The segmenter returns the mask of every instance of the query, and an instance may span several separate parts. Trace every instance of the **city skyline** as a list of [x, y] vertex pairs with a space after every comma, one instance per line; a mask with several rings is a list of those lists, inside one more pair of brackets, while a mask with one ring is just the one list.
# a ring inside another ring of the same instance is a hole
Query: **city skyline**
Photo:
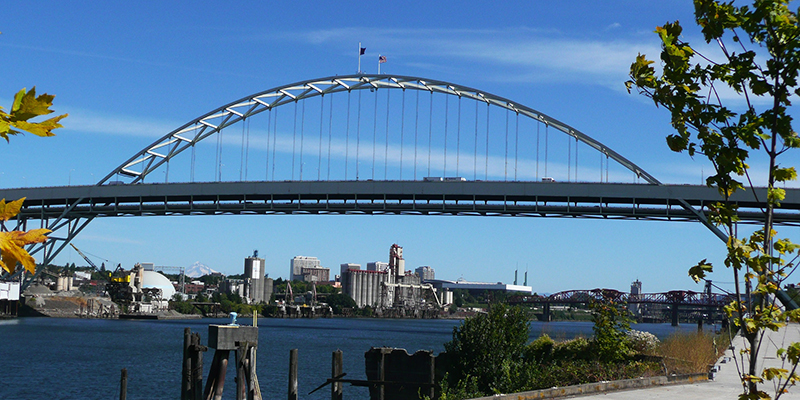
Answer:
[[[672, 153], [664, 140], [671, 131], [668, 112], [624, 88], [629, 66], [639, 52], [656, 60], [660, 51], [655, 26], [680, 19], [687, 41], [700, 44], [703, 36], [694, 25], [692, 2], [607, 2], [537, 3], [513, 1], [498, 3], [426, 4], [424, 14], [416, 2], [320, 2], [297, 23], [298, 6], [291, 3], [239, 4], [225, 8], [210, 2], [147, 4], [74, 4], [57, 2], [9, 3], [8, 15], [35, 15], [41, 21], [33, 35], [27, 18], [9, 19], [0, 30], [0, 47], [13, 60], [0, 66], [0, 106], [10, 107], [13, 94], [23, 87], [56, 95], [53, 109], [68, 116], [54, 138], [15, 136], [5, 146], [6, 166], [0, 173], [0, 188], [94, 184], [140, 149], [179, 126], [223, 104], [266, 89], [307, 79], [356, 73], [359, 41], [366, 49], [360, 69], [370, 74], [377, 71], [379, 54], [386, 57], [381, 73], [428, 77], [481, 89], [539, 110], [577, 128], [622, 154], [667, 184], [700, 184], [712, 168], [701, 158]], [[97, 218], [73, 240], [81, 250], [128, 269], [141, 260], [169, 266], [188, 266], [197, 261], [226, 274], [239, 273], [242, 257], [258, 248], [270, 276], [285, 276], [285, 260], [300, 254], [313, 254], [331, 265], [355, 261], [362, 263], [387, 259], [387, 246], [394, 242], [406, 248], [409, 266], [431, 265], [439, 276], [487, 282], [512, 282], [515, 269], [528, 270], [528, 283], [538, 293], [601, 287], [624, 290], [636, 279], [644, 281], [646, 291], [703, 290], [686, 275], [689, 267], [706, 258], [719, 270], [709, 277], [729, 291], [734, 286], [728, 270], [723, 267], [724, 245], [700, 223], [596, 220], [565, 218], [406, 216], [272, 216]], [[80, 263], [80, 256], [68, 248], [53, 263]], [[796, 239], [797, 228], [779, 227], [779, 235]], [[355, 10], [387, 10], [357, 18]], [[764, 165], [753, 159], [752, 168], [757, 171]], [[702, 44], [701, 48], [715, 54], [713, 47]], [[233, 144], [226, 151], [239, 151]]]

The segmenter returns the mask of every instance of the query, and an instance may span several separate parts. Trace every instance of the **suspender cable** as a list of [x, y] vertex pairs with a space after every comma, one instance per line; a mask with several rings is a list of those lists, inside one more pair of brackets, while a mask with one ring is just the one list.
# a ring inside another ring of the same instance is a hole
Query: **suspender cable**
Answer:
[[486, 153], [485, 162], [485, 180], [488, 180], [488, 171], [489, 149], [489, 133], [490, 129], [489, 125], [490, 115], [490, 103], [487, 102], [487, 106], [486, 129], [486, 138], [485, 155]]
[[515, 153], [514, 176], [514, 181], [518, 181], [518, 156], [519, 134], [519, 114], [517, 111], [516, 115], [515, 138]]
[[418, 160], [417, 162], [418, 148], [418, 139], [419, 101], [419, 91], [416, 91], [415, 121], [414, 146], [414, 180], [418, 179], [417, 178], [417, 166]]
[[240, 159], [240, 174], [239, 181], [243, 181], [245, 155], [244, 157], [245, 151], [245, 124], [246, 126], [244, 119], [242, 121], [241, 150]]
[[474, 142], [474, 146], [473, 167], [473, 180], [477, 180], [477, 162], [478, 130], [478, 126], [479, 102], [475, 101], [476, 108], [475, 109], [475, 121]]
[[323, 138], [324, 104], [324, 93], [320, 97], [320, 124], [319, 135], [318, 158], [318, 174], [317, 181], [321, 180], [321, 170], [322, 148]]
[[390, 96], [391, 90], [387, 90], [387, 107], [386, 105], [387, 110], [386, 115], [386, 136], [385, 140], [384, 171], [384, 180], [388, 180], [388, 163], [389, 129], [389, 124], [390, 112], [389, 114], [390, 106]]
[[218, 162], [217, 163], [217, 182], [221, 181], [222, 167], [222, 135], [223, 131], [221, 128], [218, 130], [217, 141], [217, 153], [218, 157], [217, 158]]
[[544, 171], [544, 176], [547, 177], [548, 175], [548, 166], [549, 134], [549, 124], [545, 123], [546, 132], [545, 133], [545, 151], [544, 160], [545, 164]]
[[330, 180], [331, 155], [332, 135], [332, 130], [333, 108], [333, 96], [331, 96], [329, 103], [329, 122], [328, 143], [327, 166], [327, 180]]
[[360, 89], [358, 93], [357, 116], [357, 148], [355, 164], [356, 164], [356, 180], [360, 179], [359, 178], [359, 174], [360, 152], [360, 126], [361, 104], [361, 100], [362, 94], [361, 96], [362, 91]]
[[265, 157], [264, 174], [264, 180], [269, 180], [269, 145], [270, 133], [270, 129], [272, 129], [272, 109], [271, 107], [266, 110], [270, 111], [267, 114], [267, 156]]
[[304, 142], [304, 130], [305, 110], [305, 106], [306, 102], [303, 101], [301, 109], [302, 110], [301, 115], [301, 134], [300, 157], [300, 169], [299, 180], [303, 181], [303, 176], [304, 164], [303, 160]]
[[579, 142], [577, 136], [575, 139], [576, 144], [575, 148], [576, 152], [575, 159], [575, 182], [578, 182], [578, 150]]
[[275, 177], [274, 177], [276, 161], [275, 159], [276, 157], [277, 137], [278, 115], [278, 109], [275, 109], [275, 117], [273, 135], [272, 158], [272, 180], [274, 181]]
[[191, 153], [190, 178], [190, 182], [194, 182], [195, 178], [195, 156], [196, 158], [195, 151], [195, 142], [193, 141], [191, 145]]
[[292, 161], [292, 175], [291, 179], [294, 180], [295, 178], [295, 168], [296, 146], [296, 139], [297, 117], [297, 102], [295, 99], [294, 106], [294, 111], [293, 134], [293, 138]]
[[457, 126], [457, 151], [456, 176], [460, 176], [460, 135], [461, 115], [461, 111], [462, 99], [459, 95], [458, 105]]
[[568, 182], [571, 181], [571, 165], [572, 167], [571, 158], [571, 142], [568, 138], [568, 171], [567, 180]]
[[400, 175], [399, 173], [400, 180], [402, 180], [403, 164], [404, 131], [405, 111], [405, 92], [406, 94], [405, 88], [402, 89], [401, 122], [401, 130], [400, 153]]
[[538, 180], [540, 176], [539, 173], [539, 158], [540, 150], [539, 152], [540, 136], [540, 129], [541, 123], [537, 123], [536, 125], [537, 129], [536, 138], [536, 179]]
[[610, 182], [609, 181], [608, 171], [609, 167], [609, 157], [606, 153], [606, 183]]
[[430, 174], [431, 162], [432, 128], [432, 123], [433, 117], [432, 119], [433, 99], [433, 91], [431, 91], [430, 101], [429, 120], [429, 131], [428, 154], [428, 163], [427, 176], [431, 176]]
[[508, 173], [508, 138], [509, 118], [509, 114], [507, 110], [506, 112], [505, 135], [505, 156], [504, 161], [505, 159], [504, 166], [504, 180], [507, 181]]
[[344, 179], [347, 180], [348, 174], [349, 150], [349, 134], [350, 120], [351, 98], [351, 91], [348, 90], [347, 114], [346, 131], [346, 145], [345, 168], [345, 172]]
[[443, 177], [447, 175], [446, 171], [447, 159], [447, 146], [448, 130], [449, 108], [449, 95], [445, 95], [446, 103], [445, 113], [444, 120], [444, 148], [443, 171]]
[[376, 146], [376, 140], [377, 124], [378, 94], [376, 89], [375, 95], [374, 108], [373, 131], [373, 141], [372, 162], [371, 179], [375, 179], [375, 168]]
[[246, 141], [245, 160], [245, 181], [247, 181], [248, 177], [249, 152], [249, 147], [250, 125], [250, 119], [246, 119], [247, 127]]

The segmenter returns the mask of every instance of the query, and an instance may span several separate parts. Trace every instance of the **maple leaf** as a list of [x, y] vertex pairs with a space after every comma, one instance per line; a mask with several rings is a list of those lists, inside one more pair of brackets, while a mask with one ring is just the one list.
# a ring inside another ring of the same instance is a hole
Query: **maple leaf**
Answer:
[[5, 199], [0, 200], [0, 221], [7, 221], [12, 218], [18, 214], [25, 199], [26, 198], [21, 198], [21, 199], [7, 203], [6, 203]]
[[25, 232], [21, 231], [0, 232], [0, 252], [2, 256], [0, 259], [0, 266], [6, 271], [11, 274], [15, 273], [17, 263], [20, 263], [25, 269], [31, 273], [35, 273], [36, 266], [35, 259], [22, 247], [29, 244], [41, 243], [47, 240], [46, 234], [52, 231], [46, 229], [36, 229]]
[[23, 132], [28, 132], [38, 136], [54, 136], [51, 130], [63, 127], [58, 121], [68, 116], [68, 113], [39, 122], [31, 122], [30, 119], [53, 113], [51, 107], [55, 95], [44, 94], [36, 96], [35, 87], [28, 91], [24, 88], [15, 94], [13, 104], [10, 113], [5, 113], [0, 106], [0, 137], [9, 142], [9, 135], [16, 135]]

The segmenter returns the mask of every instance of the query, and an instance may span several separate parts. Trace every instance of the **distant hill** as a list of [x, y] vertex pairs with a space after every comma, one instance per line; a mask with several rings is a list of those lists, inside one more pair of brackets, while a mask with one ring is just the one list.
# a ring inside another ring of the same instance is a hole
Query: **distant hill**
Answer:
[[193, 264], [185, 269], [185, 275], [189, 277], [196, 278], [218, 272], [212, 269], [206, 265], [198, 261]]

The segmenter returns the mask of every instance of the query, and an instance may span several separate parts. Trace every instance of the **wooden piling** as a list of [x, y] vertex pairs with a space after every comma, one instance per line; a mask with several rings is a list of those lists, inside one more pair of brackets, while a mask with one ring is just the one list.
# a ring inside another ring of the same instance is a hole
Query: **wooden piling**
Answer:
[[204, 400], [221, 400], [224, 386], [230, 350], [216, 350], [214, 356], [205, 388], [204, 393]]
[[[339, 378], [342, 374], [343, 368], [343, 354], [341, 350], [337, 350], [332, 353], [332, 361], [331, 378], [335, 379]], [[332, 382], [331, 387], [331, 400], [343, 400], [343, 392], [342, 388], [343, 386], [341, 382]]]
[[246, 356], [248, 344], [240, 344], [236, 352], [236, 361], [235, 359], [236, 367], [236, 400], [247, 400], [247, 383], [245, 370], [247, 366], [247, 358]]
[[127, 379], [128, 375], [127, 373], [127, 369], [123, 368], [121, 371], [120, 390], [119, 399], [122, 400], [126, 400], [127, 392]]
[[288, 396], [288, 400], [298, 400], [298, 349], [290, 349], [289, 375]]
[[193, 333], [191, 339], [190, 353], [191, 355], [190, 359], [191, 365], [191, 373], [190, 377], [191, 381], [191, 400], [202, 400], [203, 396], [202, 390], [203, 386], [203, 352], [208, 349], [201, 345], [201, 339], [199, 333]]
[[194, 400], [190, 398], [191, 386], [192, 382], [191, 377], [192, 366], [190, 354], [191, 338], [191, 328], [185, 328], [184, 333], [183, 356], [181, 387], [181, 400]]

